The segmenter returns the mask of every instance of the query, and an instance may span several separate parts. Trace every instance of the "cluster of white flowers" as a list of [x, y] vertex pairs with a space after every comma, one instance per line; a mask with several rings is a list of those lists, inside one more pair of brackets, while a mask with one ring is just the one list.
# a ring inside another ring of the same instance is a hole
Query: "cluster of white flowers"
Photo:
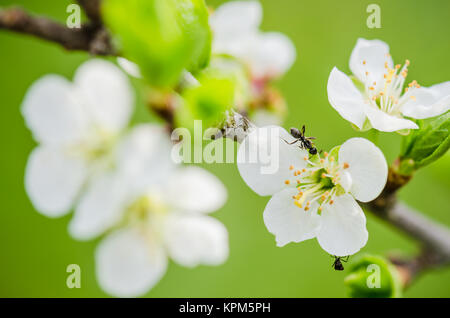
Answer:
[[82, 240], [92, 239], [107, 232], [107, 236], [100, 242], [96, 252], [97, 277], [102, 288], [109, 293], [118, 296], [136, 296], [145, 293], [165, 274], [168, 256], [181, 265], [191, 267], [199, 264], [218, 265], [226, 260], [228, 253], [228, 234], [224, 226], [217, 220], [205, 215], [220, 208], [226, 201], [226, 189], [218, 179], [203, 169], [192, 167], [179, 167], [172, 163], [170, 155], [171, 147], [170, 139], [162, 127], [144, 123], [127, 130], [133, 103], [133, 93], [125, 75], [114, 64], [100, 60], [90, 60], [79, 67], [72, 83], [58, 75], [48, 75], [38, 80], [29, 90], [23, 102], [22, 112], [28, 126], [39, 144], [30, 156], [26, 169], [25, 184], [27, 192], [36, 209], [46, 216], [55, 217], [62, 216], [74, 208], [74, 216], [69, 225], [69, 231], [74, 238]]
[[[32, 85], [24, 99], [22, 112], [28, 127], [39, 144], [30, 155], [25, 174], [25, 186], [32, 203], [39, 212], [50, 217], [60, 217], [74, 210], [74, 215], [69, 225], [69, 232], [75, 239], [88, 240], [104, 235], [96, 250], [96, 269], [99, 283], [107, 293], [125, 297], [142, 295], [158, 282], [166, 271], [168, 258], [184, 266], [191, 267], [199, 264], [220, 265], [228, 258], [228, 232], [221, 222], [205, 214], [221, 209], [227, 199], [226, 189], [216, 177], [197, 167], [182, 167], [171, 160], [171, 143], [167, 133], [161, 126], [146, 124], [128, 127], [133, 110], [134, 95], [127, 77], [112, 63], [95, 59], [80, 65], [72, 83], [58, 75], [47, 75]], [[338, 256], [353, 255], [367, 243], [366, 218], [357, 201], [367, 202], [376, 198], [385, 186], [388, 170], [384, 155], [374, 144], [364, 138], [352, 138], [327, 153], [312, 155], [296, 143], [294, 137], [279, 126], [256, 127], [251, 123], [251, 132], [242, 141], [237, 157], [239, 171], [246, 184], [261, 196], [272, 195], [264, 212], [264, 222], [268, 230], [275, 235], [278, 246], [315, 238], [327, 253]], [[347, 120], [362, 130], [373, 128], [383, 131], [403, 131], [419, 127], [410, 118], [429, 118], [450, 110], [450, 81], [424, 89], [414, 80], [403, 90], [410, 62], [394, 66], [387, 44], [381, 41], [359, 39], [350, 57], [351, 78], [334, 67], [328, 81], [328, 95], [331, 105]], [[246, 65], [254, 82], [263, 82], [280, 76], [290, 68], [296, 57], [296, 51], [290, 40], [281, 33], [259, 31], [263, 10], [258, 1], [234, 1], [221, 6], [209, 18], [214, 35], [213, 53], [230, 55]], [[266, 153], [276, 144], [278, 164], [275, 173], [262, 173], [263, 160], [249, 161], [247, 155], [261, 159], [257, 154]], [[130, 74], [140, 78], [139, 67], [128, 60], [121, 58], [117, 62]], [[194, 83], [196, 79], [186, 72], [183, 76]], [[235, 114], [236, 121], [245, 119]]]

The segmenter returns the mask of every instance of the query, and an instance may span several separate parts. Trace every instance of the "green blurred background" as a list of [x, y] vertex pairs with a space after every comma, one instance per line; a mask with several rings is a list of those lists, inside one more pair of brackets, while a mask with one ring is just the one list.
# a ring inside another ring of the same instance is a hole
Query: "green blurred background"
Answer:
[[[381, 7], [381, 29], [368, 29], [366, 8], [373, 0], [335, 1], [266, 0], [262, 1], [264, 8], [263, 30], [283, 31], [295, 42], [299, 57], [292, 70], [277, 84], [288, 100], [289, 114], [284, 127], [307, 125], [309, 134], [317, 137], [320, 148], [327, 149], [359, 134], [329, 106], [326, 93], [327, 78], [334, 65], [348, 72], [348, 62], [351, 51], [358, 37], [379, 38], [389, 43], [394, 60], [401, 63], [408, 58], [411, 62], [408, 80], [416, 79], [422, 85], [427, 86], [450, 79], [450, 64], [449, 59], [450, 1], [418, 1], [402, 0], [376, 1]], [[31, 37], [0, 31], [0, 135], [2, 146], [0, 188], [1, 201], [0, 226], [0, 297], [106, 297], [96, 283], [93, 254], [97, 241], [85, 243], [72, 240], [67, 233], [67, 226], [70, 216], [54, 220], [42, 216], [35, 211], [25, 193], [23, 181], [27, 157], [35, 145], [19, 111], [20, 104], [28, 87], [41, 76], [48, 73], [57, 73], [71, 78], [77, 66], [89, 57], [86, 53], [66, 52], [58, 46]], [[332, 259], [319, 246], [315, 239], [277, 249], [274, 238], [263, 225], [262, 213], [269, 198], [259, 197], [249, 189], [241, 179], [234, 164], [205, 166], [221, 178], [229, 190], [229, 201], [214, 215], [226, 224], [230, 235], [230, 257], [223, 266], [186, 269], [171, 262], [166, 276], [146, 295], [150, 297], [345, 297], [346, 292], [343, 280], [347, 272], [337, 272], [331, 269]], [[419, 172], [410, 184], [399, 194], [411, 206], [450, 227], [450, 154], [444, 158]], [[362, 252], [383, 253], [395, 250], [413, 254], [418, 249], [414, 243], [368, 214], [369, 241]], [[420, 278], [406, 293], [406, 297], [450, 297], [450, 268], [429, 273]], [[62, 21], [67, 17], [66, 8], [70, 1], [16, 1], [0, 0], [0, 6], [19, 4], [33, 12], [50, 16]], [[400, 140], [396, 134], [381, 134], [380, 144], [389, 162], [395, 158]], [[66, 284], [66, 266], [73, 263], [80, 264], [82, 280], [80, 289], [67, 289]], [[150, 118], [141, 102], [137, 106], [135, 121], [146, 121]], [[206, 1], [214, 6], [223, 1]]]

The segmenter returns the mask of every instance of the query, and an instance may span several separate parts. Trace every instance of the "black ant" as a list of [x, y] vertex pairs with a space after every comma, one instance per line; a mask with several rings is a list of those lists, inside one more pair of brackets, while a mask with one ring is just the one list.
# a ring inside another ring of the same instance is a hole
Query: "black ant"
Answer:
[[291, 128], [290, 131], [291, 135], [295, 138], [297, 138], [292, 142], [290, 143], [285, 140], [285, 142], [289, 144], [290, 145], [300, 142], [300, 147], [303, 148], [308, 149], [309, 153], [313, 155], [317, 154], [317, 148], [315, 148], [313, 143], [310, 141], [316, 139], [315, 137], [305, 137], [305, 125], [303, 125], [301, 131], [299, 129], [295, 128]]
[[332, 265], [332, 266], [336, 271], [340, 271], [344, 270], [344, 266], [343, 266], [342, 262], [347, 262], [349, 258], [349, 256], [346, 256], [344, 260], [344, 257], [340, 257], [332, 255], [335, 259]]

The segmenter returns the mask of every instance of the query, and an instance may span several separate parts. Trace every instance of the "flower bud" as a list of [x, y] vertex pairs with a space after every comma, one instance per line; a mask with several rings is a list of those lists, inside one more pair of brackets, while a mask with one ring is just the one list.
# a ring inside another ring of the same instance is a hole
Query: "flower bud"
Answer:
[[351, 273], [345, 278], [345, 283], [349, 288], [349, 293], [350, 297], [359, 298], [359, 297], [382, 298], [395, 298], [401, 296], [401, 287], [399, 274], [396, 268], [385, 258], [381, 256], [371, 255], [363, 255], [354, 262], [350, 270]]

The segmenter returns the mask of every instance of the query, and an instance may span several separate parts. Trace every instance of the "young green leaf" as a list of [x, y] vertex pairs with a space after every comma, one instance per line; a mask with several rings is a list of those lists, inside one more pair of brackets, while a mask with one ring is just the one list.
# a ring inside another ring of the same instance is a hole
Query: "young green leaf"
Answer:
[[[450, 146], [450, 111], [440, 116], [427, 120], [423, 120], [418, 123], [420, 128], [412, 132], [409, 136], [405, 137], [404, 144], [400, 157], [401, 157], [401, 161], [400, 166], [402, 166], [402, 162], [409, 162], [413, 161], [415, 169], [428, 165], [438, 159], [447, 152]], [[407, 166], [410, 167], [411, 163]]]
[[139, 65], [142, 74], [152, 85], [160, 87], [170, 87], [176, 85], [181, 73], [184, 69], [195, 72], [204, 67], [208, 64], [211, 47], [211, 33], [208, 23], [208, 12], [204, 0], [105, 0], [102, 7], [104, 21], [120, 42], [122, 54]]

